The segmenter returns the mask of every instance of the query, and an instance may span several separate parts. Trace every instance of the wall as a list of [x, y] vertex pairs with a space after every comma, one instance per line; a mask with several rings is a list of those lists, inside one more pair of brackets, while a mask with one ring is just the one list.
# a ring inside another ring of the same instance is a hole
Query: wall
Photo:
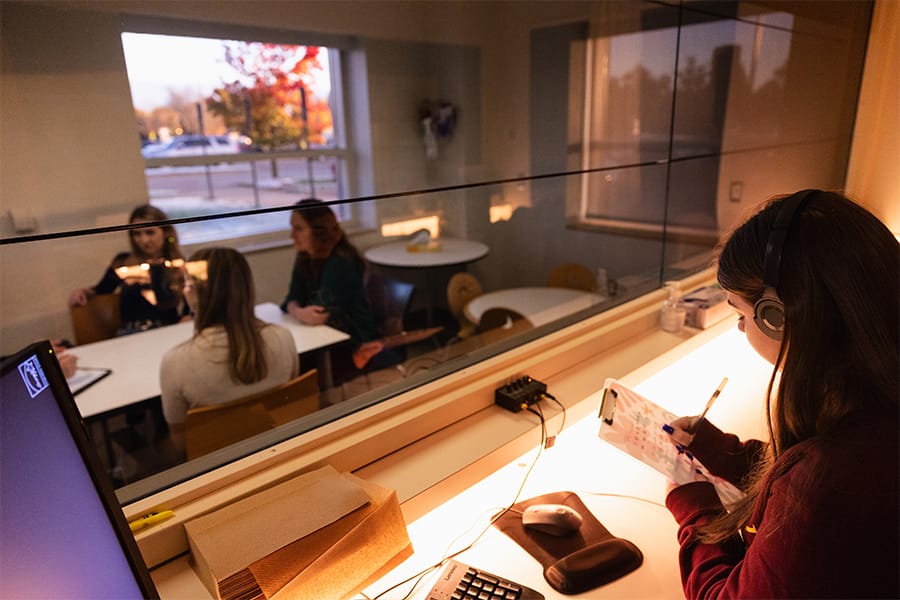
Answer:
[[[9, 211], [34, 216], [42, 231], [90, 226], [112, 220], [124, 223], [131, 208], [146, 201], [147, 196], [133, 114], [115, 15], [92, 15], [54, 11], [38, 6], [3, 4], [0, 35], [2, 62], [0, 117], [2, 133], [0, 145], [0, 210], [7, 217]], [[3, 324], [2, 353], [7, 353], [39, 337], [70, 335], [66, 302], [70, 289], [95, 283], [82, 278], [99, 278], [102, 267], [123, 246], [124, 235], [115, 239], [105, 236], [77, 244], [29, 244], [1, 249], [2, 288], [0, 292], [0, 320]]]
[[900, 3], [893, 0], [877, 0], [868, 45], [867, 57], [859, 103], [846, 187], [849, 194], [878, 215], [896, 235], [900, 236], [900, 109], [900, 23]]

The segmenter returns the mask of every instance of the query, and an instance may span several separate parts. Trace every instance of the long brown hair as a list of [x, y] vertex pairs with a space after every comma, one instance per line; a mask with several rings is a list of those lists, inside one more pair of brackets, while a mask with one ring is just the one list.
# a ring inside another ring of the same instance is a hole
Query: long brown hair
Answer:
[[314, 248], [312, 253], [302, 252], [298, 253], [302, 264], [309, 265], [313, 260], [326, 258], [334, 253], [352, 260], [359, 268], [362, 273], [365, 267], [365, 263], [357, 249], [350, 243], [340, 225], [335, 214], [327, 204], [315, 198], [306, 198], [296, 203], [294, 213], [300, 216], [311, 230]]
[[267, 376], [267, 366], [264, 353], [264, 345], [260, 331], [266, 325], [254, 315], [255, 295], [252, 273], [246, 260], [241, 253], [231, 248], [218, 247], [199, 250], [191, 260], [207, 260], [207, 279], [197, 281], [198, 305], [195, 320], [195, 336], [208, 327], [222, 326], [227, 334], [229, 353], [229, 374], [233, 381], [245, 384], [256, 383]]
[[[747, 495], [739, 504], [700, 530], [701, 541], [720, 541], [733, 535], [749, 519], [757, 498], [763, 498], [772, 480], [801, 458], [806, 444], [823, 443], [844, 424], [854, 419], [897, 418], [900, 383], [900, 318], [897, 307], [900, 300], [900, 255], [896, 238], [875, 216], [839, 193], [815, 190], [793, 218], [783, 248], [777, 292], [784, 305], [785, 318], [784, 335], [769, 384], [766, 401], [769, 439], [768, 453], [746, 486]], [[717, 278], [720, 285], [753, 305], [763, 294], [764, 261], [769, 235], [786, 196], [770, 200], [763, 209], [734, 231], [719, 252]]]
[[[149, 222], [147, 228], [152, 226], [161, 228], [164, 236], [163, 257], [169, 260], [184, 258], [179, 245], [176, 231], [173, 225], [153, 225], [152, 222], [159, 221], [165, 221], [169, 219], [168, 215], [160, 209], [149, 204], [137, 206], [132, 212], [129, 217], [129, 224], [134, 223], [139, 220]], [[147, 257], [143, 255], [132, 234], [133, 230], [129, 230], [129, 239], [133, 255], [137, 258], [142, 259]]]

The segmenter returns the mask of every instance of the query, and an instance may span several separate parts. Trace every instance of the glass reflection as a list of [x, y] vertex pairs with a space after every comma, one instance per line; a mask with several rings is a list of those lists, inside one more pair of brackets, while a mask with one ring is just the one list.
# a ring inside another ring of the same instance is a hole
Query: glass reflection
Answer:
[[[377, 319], [378, 340], [392, 349], [397, 361], [373, 361], [349, 374], [335, 372], [337, 358], [348, 349], [347, 336], [340, 331], [340, 324], [305, 325], [279, 309], [287, 291], [297, 249], [288, 247], [247, 254], [257, 286], [257, 317], [289, 329], [297, 342], [301, 372], [317, 369], [319, 385], [318, 407], [329, 419], [358, 409], [376, 393], [380, 399], [464, 366], [470, 357], [485, 357], [578, 318], [606, 308], [658, 286], [659, 240], [637, 247], [626, 244], [634, 260], [626, 264], [605, 263], [602, 288], [597, 287], [597, 258], [607, 250], [611, 239], [589, 234], [567, 235], [563, 207], [559, 202], [535, 199], [531, 207], [519, 207], [508, 219], [491, 222], [489, 208], [492, 186], [472, 188], [483, 201], [469, 203], [467, 223], [451, 217], [457, 212], [435, 193], [419, 199], [445, 216], [439, 236], [411, 234], [373, 239], [363, 232], [348, 231], [366, 259], [366, 281], [390, 282], [390, 286], [369, 286], [368, 300]], [[75, 397], [117, 486], [126, 487], [183, 464], [161, 412], [159, 370], [163, 354], [194, 336], [193, 322], [188, 321], [72, 347], [81, 365], [112, 368], [112, 374]], [[42, 243], [81, 253], [92, 245], [121, 243], [122, 231]], [[272, 213], [283, 221], [281, 235], [288, 240], [293, 205]], [[546, 239], [568, 239], [566, 244], [522, 245], [539, 230]], [[299, 418], [301, 430], [322, 421], [314, 416]], [[522, 261], [525, 256], [529, 269], [508, 269], [502, 266]], [[565, 186], [565, 176], [540, 185]], [[230, 223], [245, 218], [235, 215], [220, 220]], [[377, 204], [403, 202], [401, 198], [380, 200]], [[483, 219], [471, 223], [471, 213], [481, 214]], [[85, 266], [85, 278], [93, 271]]]
[[[241, 153], [206, 166], [187, 156], [140, 164], [150, 200], [172, 216], [188, 255], [207, 245], [231, 245], [244, 253], [254, 274], [258, 318], [286, 323], [295, 332], [302, 370], [316, 368], [319, 386], [318, 410], [270, 433], [185, 464], [172, 454], [159, 402], [159, 357], [192, 334], [192, 322], [180, 323], [72, 348], [83, 366], [113, 368], [113, 373], [75, 396], [124, 501], [137, 498], [343, 416], [644, 293], [706, 266], [717, 238], [762, 198], [804, 185], [835, 189], [843, 183], [870, 4], [845, 2], [790, 4], [800, 14], [745, 2], [568, 3], [566, 16], [540, 26], [544, 3], [514, 3], [519, 19], [507, 19], [505, 3], [486, 3], [485, 39], [475, 34], [445, 43], [364, 39], [365, 61], [364, 82], [346, 76], [359, 146], [332, 155]], [[330, 361], [344, 340], [320, 326], [302, 326], [281, 312], [296, 254], [288, 239], [292, 203], [309, 195], [332, 201], [345, 232], [367, 260], [366, 274], [398, 283], [409, 292], [379, 338], [407, 335], [398, 363], [364, 369], [345, 379], [330, 378]], [[121, 230], [3, 245], [4, 333], [44, 335], [48, 326], [28, 306], [48, 306], [38, 289], [58, 290], [60, 281], [91, 285], [128, 238]], [[448, 97], [459, 110], [453, 137], [438, 140], [437, 159], [426, 151], [418, 118], [420, 101]], [[70, 231], [79, 226], [99, 226], [105, 201], [114, 213], [121, 198], [100, 198], [93, 207], [73, 206], [41, 220], [43, 231]], [[460, 258], [436, 261], [457, 242], [484, 249]], [[427, 243], [410, 249], [421, 229], [429, 230]], [[243, 235], [261, 230], [270, 235], [247, 242]], [[370, 96], [352, 97], [361, 86]]]

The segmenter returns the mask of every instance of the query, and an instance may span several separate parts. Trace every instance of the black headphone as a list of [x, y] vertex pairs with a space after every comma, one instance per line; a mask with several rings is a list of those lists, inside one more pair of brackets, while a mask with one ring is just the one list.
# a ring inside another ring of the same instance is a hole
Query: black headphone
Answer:
[[769, 235], [766, 247], [764, 262], [764, 291], [762, 296], [754, 305], [754, 321], [758, 327], [766, 336], [779, 341], [783, 339], [785, 319], [784, 305], [777, 293], [782, 255], [787, 234], [794, 216], [806, 202], [812, 193], [819, 190], [808, 189], [797, 192], [783, 201]]

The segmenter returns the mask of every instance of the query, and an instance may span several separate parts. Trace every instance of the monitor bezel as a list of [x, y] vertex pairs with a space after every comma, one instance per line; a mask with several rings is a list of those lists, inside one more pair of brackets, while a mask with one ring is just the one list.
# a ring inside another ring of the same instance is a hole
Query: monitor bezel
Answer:
[[67, 426], [99, 496], [107, 516], [125, 552], [127, 560], [143, 597], [149, 600], [159, 600], [159, 595], [142, 555], [102, 464], [91, 441], [51, 344], [49, 340], [43, 340], [29, 345], [10, 356], [4, 357], [0, 365], [0, 377], [4, 376], [21, 362], [31, 356], [37, 356], [48, 382], [53, 396]]

